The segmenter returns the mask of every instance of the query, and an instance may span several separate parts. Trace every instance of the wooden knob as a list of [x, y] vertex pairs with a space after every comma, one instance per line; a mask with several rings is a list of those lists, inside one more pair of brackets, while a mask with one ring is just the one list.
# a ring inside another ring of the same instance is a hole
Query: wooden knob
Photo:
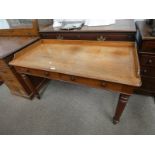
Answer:
[[49, 72], [45, 72], [44, 74], [46, 77], [49, 76]]
[[75, 81], [76, 77], [75, 79], [75, 76], [71, 76], [70, 79], [71, 77], [71, 81]]
[[96, 39], [99, 41], [105, 41], [107, 39], [101, 35], [102, 36], [100, 36]]
[[142, 72], [147, 73], [147, 69], [143, 69], [145, 70]]
[[102, 81], [101, 84], [101, 86], [105, 87], [107, 84], [105, 81]]
[[149, 58], [148, 63], [152, 63], [152, 59], [150, 59]]

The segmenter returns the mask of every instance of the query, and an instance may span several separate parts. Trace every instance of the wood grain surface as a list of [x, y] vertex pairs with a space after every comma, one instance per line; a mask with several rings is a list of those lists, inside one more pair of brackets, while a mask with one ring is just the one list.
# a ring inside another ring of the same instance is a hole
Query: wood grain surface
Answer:
[[0, 59], [1, 59], [19, 50], [23, 48], [27, 45], [31, 44], [32, 43], [38, 39], [40, 38], [38, 37], [0, 37]]
[[14, 60], [10, 62], [11, 65], [25, 67], [35, 69], [40, 69], [48, 71], [55, 72], [83, 77], [94, 79], [102, 80], [124, 84], [134, 86], [141, 86], [141, 81], [139, 75], [139, 65], [136, 52], [136, 48], [134, 42], [113, 42], [109, 41], [105, 42], [99, 41], [93, 41], [61, 40], [57, 40], [43, 39], [22, 50], [16, 54]]

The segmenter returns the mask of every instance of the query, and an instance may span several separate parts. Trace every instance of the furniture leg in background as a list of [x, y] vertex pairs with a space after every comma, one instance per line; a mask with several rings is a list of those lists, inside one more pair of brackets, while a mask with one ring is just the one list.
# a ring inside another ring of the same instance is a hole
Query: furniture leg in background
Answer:
[[124, 94], [120, 94], [118, 102], [116, 109], [115, 114], [113, 118], [113, 123], [116, 124], [118, 123], [123, 112], [127, 103], [130, 96], [131, 95]]

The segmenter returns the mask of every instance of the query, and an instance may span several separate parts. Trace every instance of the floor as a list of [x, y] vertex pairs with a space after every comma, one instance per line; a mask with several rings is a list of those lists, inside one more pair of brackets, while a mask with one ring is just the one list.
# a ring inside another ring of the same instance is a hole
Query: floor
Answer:
[[118, 134], [155, 134], [155, 105], [154, 100], [152, 97], [137, 95], [133, 95], [130, 99], [119, 124], [115, 125], [112, 124], [112, 117], [117, 103], [118, 97], [118, 93], [111, 92], [79, 85], [75, 85], [63, 82], [55, 81], [51, 81], [42, 96], [41, 100], [36, 99], [30, 100], [15, 96], [11, 95], [7, 87], [3, 84], [0, 88], [0, 134], [50, 134], [55, 135], [69, 134], [82, 135], [89, 134], [93, 135]]

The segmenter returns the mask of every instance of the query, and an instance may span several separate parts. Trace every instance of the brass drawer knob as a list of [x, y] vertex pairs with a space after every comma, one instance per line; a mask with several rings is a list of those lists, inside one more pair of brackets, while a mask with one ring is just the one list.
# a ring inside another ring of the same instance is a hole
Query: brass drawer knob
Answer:
[[101, 37], [100, 35], [97, 39], [97, 41], [105, 41], [107, 39], [101, 35]]
[[63, 40], [63, 36], [61, 35], [59, 35], [55, 37], [59, 40]]

